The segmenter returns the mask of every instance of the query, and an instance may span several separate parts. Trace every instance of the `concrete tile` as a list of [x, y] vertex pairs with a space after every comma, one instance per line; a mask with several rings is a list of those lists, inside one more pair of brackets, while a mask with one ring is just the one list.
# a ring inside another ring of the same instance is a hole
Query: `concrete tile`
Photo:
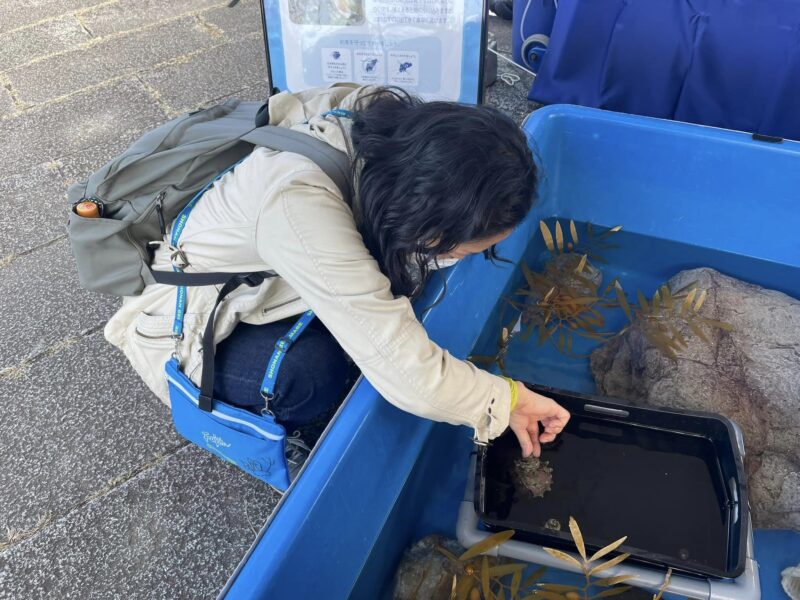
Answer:
[[168, 598], [214, 599], [279, 499], [269, 487], [197, 448], [188, 446], [104, 496], [58, 521], [34, 537], [0, 555], [0, 590], [9, 598], [63, 599]]
[[263, 30], [259, 0], [241, 0], [238, 4], [232, 7], [225, 6], [202, 13], [201, 18], [224, 32], [227, 37], [234, 40], [251, 33], [261, 33]]
[[[104, 81], [148, 68], [157, 64], [181, 57], [212, 44], [215, 40], [203, 26], [193, 17], [187, 17], [138, 32], [102, 41], [89, 47], [74, 50], [7, 72], [6, 76], [17, 91], [21, 100], [30, 103], [42, 103]], [[59, 77], [53, 77], [53, 73], [58, 73]]]
[[213, 103], [220, 103], [225, 101], [230, 98], [237, 98], [244, 101], [256, 101], [263, 102], [267, 99], [269, 92], [269, 86], [267, 81], [263, 81], [261, 82], [247, 87], [234, 93], [229, 94], [213, 100]]
[[58, 172], [52, 166], [38, 165], [28, 171], [0, 179], [0, 197], [2, 201], [0, 212], [0, 260], [9, 254], [22, 252], [50, 241], [64, 233], [66, 198], [66, 188]]
[[193, 109], [212, 100], [239, 90], [264, 82], [267, 76], [267, 72], [262, 39], [260, 34], [251, 35], [240, 41], [208, 50], [194, 57], [191, 61], [166, 67], [141, 75], [142, 79], [157, 92], [160, 98], [175, 111], [181, 111]]
[[66, 239], [61, 239], [53, 244], [17, 258], [7, 266], [0, 269], [0, 296], [2, 303], [0, 314], [0, 330], [3, 342], [0, 346], [0, 369], [14, 366], [27, 357], [43, 352], [55, 344], [77, 335], [82, 331], [103, 325], [120, 304], [117, 298], [85, 291], [79, 287], [76, 268]]
[[88, 6], [99, 4], [103, 0], [4, 0], [0, 5], [0, 34], [47, 19], [60, 16], [66, 16], [70, 13]]
[[150, 25], [188, 13], [194, 13], [210, 7], [223, 6], [227, 3], [223, 0], [146, 0], [120, 0], [120, 1], [83, 12], [80, 16], [81, 22], [98, 38], [109, 34], [133, 30]]
[[44, 22], [27, 28], [2, 35], [0, 47], [0, 72], [17, 67], [35, 58], [73, 48], [91, 38], [81, 26], [76, 18], [72, 16]]
[[0, 430], [3, 457], [15, 457], [4, 464], [0, 489], [0, 529], [28, 530], [47, 515], [56, 517], [89, 498], [118, 478], [124, 477], [183, 445], [181, 438], [174, 432], [169, 411], [146, 387], [120, 353], [106, 342], [101, 331], [81, 338], [66, 349], [32, 363], [24, 375], [14, 379], [0, 380], [0, 396], [6, 399]]
[[0, 119], [13, 115], [16, 111], [13, 100], [10, 93], [4, 86], [0, 85]]
[[73, 183], [85, 180], [91, 173], [99, 169], [110, 160], [120, 154], [147, 130], [153, 127], [149, 126], [139, 131], [128, 131], [125, 135], [104, 144], [93, 145], [74, 153], [56, 158], [54, 162], [63, 178], [65, 188]]
[[0, 172], [9, 174], [17, 173], [35, 165], [50, 161], [57, 157], [73, 153], [90, 146], [101, 145], [153, 126], [164, 119], [163, 113], [138, 81], [124, 81], [85, 93], [41, 109], [30, 110], [0, 122]]

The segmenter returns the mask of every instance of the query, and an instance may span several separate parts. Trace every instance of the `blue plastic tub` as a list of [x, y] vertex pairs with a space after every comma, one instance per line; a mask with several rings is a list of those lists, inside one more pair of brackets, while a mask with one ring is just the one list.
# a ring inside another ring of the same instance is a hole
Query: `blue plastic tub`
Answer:
[[[551, 106], [534, 113], [524, 126], [545, 174], [539, 199], [529, 218], [500, 248], [500, 254], [516, 262], [536, 251], [539, 220], [554, 217], [611, 226], [621, 223], [643, 248], [618, 268], [642, 284], [667, 278], [683, 268], [710, 266], [731, 275], [800, 297], [800, 221], [797, 210], [797, 194], [800, 189], [800, 143], [756, 141], [748, 134], [570, 106]], [[384, 597], [404, 548], [433, 531], [453, 536], [470, 465], [471, 431], [414, 417], [385, 402], [366, 380], [360, 382], [335, 418], [300, 477], [270, 519], [221, 596], [229, 598], [282, 598], [375, 599]], [[500, 304], [501, 295], [517, 282], [518, 268], [493, 265], [477, 255], [448, 271], [448, 294], [423, 320], [432, 338], [456, 356], [465, 358], [479, 342], [485, 345], [489, 334], [484, 332]], [[555, 361], [541, 360], [527, 379], [550, 386], [586, 392], [591, 384], [586, 372], [560, 368]], [[427, 306], [442, 290], [436, 278], [418, 305]]]

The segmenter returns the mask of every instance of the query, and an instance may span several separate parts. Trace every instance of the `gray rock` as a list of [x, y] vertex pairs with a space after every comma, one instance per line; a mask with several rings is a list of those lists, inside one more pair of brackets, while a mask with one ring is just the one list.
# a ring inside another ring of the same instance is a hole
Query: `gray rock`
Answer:
[[457, 543], [438, 535], [430, 535], [419, 541], [406, 551], [396, 573], [393, 600], [449, 600], [451, 596], [453, 577], [461, 574], [461, 568], [437, 550], [437, 546], [442, 546], [457, 557], [466, 550]]
[[603, 281], [603, 272], [591, 264], [587, 262], [580, 275], [580, 279], [575, 271], [580, 265], [583, 255], [576, 253], [568, 253], [555, 256], [549, 263], [547, 271], [559, 274], [555, 279], [583, 295], [595, 295], [591, 287], [582, 282], [581, 279], [588, 280], [596, 287], [600, 287]]
[[709, 269], [696, 269], [679, 273], [668, 283], [673, 291], [696, 280], [699, 289], [708, 290], [708, 296], [700, 312], [703, 316], [732, 324], [733, 331], [714, 330], [709, 336], [710, 347], [685, 330], [689, 348], [679, 353], [678, 361], [669, 360], [647, 342], [637, 327], [592, 353], [591, 368], [599, 393], [641, 404], [716, 412], [733, 419], [743, 430], [747, 452], [746, 463], [754, 522], [757, 527], [800, 527], [800, 355], [800, 302], [782, 293], [746, 283]]

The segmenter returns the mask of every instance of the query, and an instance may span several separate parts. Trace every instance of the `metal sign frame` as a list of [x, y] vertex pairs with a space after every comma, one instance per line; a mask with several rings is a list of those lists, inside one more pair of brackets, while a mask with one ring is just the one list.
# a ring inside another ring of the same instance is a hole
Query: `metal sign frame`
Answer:
[[[458, 97], [449, 97], [445, 95], [430, 95], [440, 99], [472, 104], [482, 104], [484, 100], [484, 79], [488, 26], [488, 0], [454, 0], [459, 3], [464, 12], [464, 26], [461, 31], [462, 55], [462, 68], [460, 80], [460, 92]], [[282, 90], [299, 91], [315, 85], [294, 89], [288, 84], [287, 73], [275, 73], [276, 64], [287, 71], [284, 61], [284, 38], [282, 24], [277, 24], [281, 31], [277, 36], [273, 27], [273, 38], [270, 37], [270, 27], [268, 23], [268, 4], [272, 10], [271, 16], [275, 16], [275, 5], [279, 4], [281, 0], [259, 0], [265, 53], [270, 89], [270, 95]], [[465, 90], [463, 73], [466, 68], [477, 69], [477, 76], [472, 77], [475, 83], [471, 85], [469, 91]], [[389, 82], [383, 85], [399, 85], [410, 92], [424, 96], [425, 94], [411, 86]], [[474, 31], [476, 15], [478, 19], [479, 32]], [[474, 45], [477, 41], [479, 45], [477, 56], [475, 56]], [[275, 61], [273, 54], [279, 55]], [[470, 58], [465, 60], [467, 53]], [[467, 11], [471, 5], [472, 11]]]

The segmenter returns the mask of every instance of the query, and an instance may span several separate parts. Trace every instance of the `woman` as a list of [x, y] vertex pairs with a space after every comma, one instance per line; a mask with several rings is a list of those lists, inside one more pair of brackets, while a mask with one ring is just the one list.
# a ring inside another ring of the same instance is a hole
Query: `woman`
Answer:
[[[244, 286], [231, 293], [217, 311], [215, 398], [258, 411], [265, 406], [260, 390], [264, 368], [276, 345], [302, 312], [312, 309], [318, 317], [286, 354], [269, 408], [289, 431], [312, 424], [334, 407], [344, 387], [348, 356], [386, 399], [407, 412], [435, 420], [474, 427], [476, 441], [487, 442], [511, 426], [526, 456], [540, 454], [540, 443], [553, 441], [570, 415], [552, 400], [453, 357], [430, 341], [410, 306], [432, 269], [477, 252], [492, 257], [495, 245], [507, 237], [529, 212], [537, 181], [536, 169], [524, 136], [510, 119], [492, 108], [421, 102], [397, 90], [336, 85], [328, 89], [277, 95], [269, 102], [270, 124], [296, 128], [350, 154], [354, 162], [354, 198], [349, 206], [336, 186], [314, 163], [301, 156], [259, 148], [213, 185], [197, 203], [184, 227], [178, 248], [160, 248], [153, 266], [165, 271], [179, 255], [185, 271], [275, 271], [279, 276], [252, 288]], [[162, 365], [174, 352], [186, 374], [199, 384], [202, 361], [202, 333], [218, 291], [213, 287], [189, 289], [181, 341], [174, 345], [172, 333], [176, 291], [171, 286], [151, 285], [140, 296], [128, 298], [106, 327], [106, 337], [122, 350], [152, 390], [168, 403]]]

